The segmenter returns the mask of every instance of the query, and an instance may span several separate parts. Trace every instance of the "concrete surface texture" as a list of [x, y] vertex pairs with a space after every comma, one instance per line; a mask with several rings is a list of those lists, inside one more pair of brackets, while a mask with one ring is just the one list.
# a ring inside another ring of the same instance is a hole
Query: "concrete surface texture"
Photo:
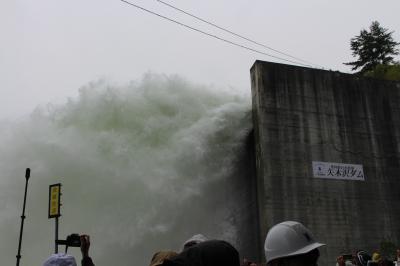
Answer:
[[[256, 61], [251, 70], [256, 173], [259, 217], [260, 223], [259, 243], [263, 243], [268, 230], [274, 224], [287, 220], [299, 221], [312, 230], [316, 238], [327, 245], [320, 249], [321, 254], [320, 265], [334, 265], [337, 256], [363, 249], [370, 252], [379, 248], [382, 241], [390, 242], [399, 247], [400, 243], [400, 83], [363, 78], [353, 75], [266, 62]], [[313, 161], [363, 165], [365, 181], [314, 178], [312, 165]]]

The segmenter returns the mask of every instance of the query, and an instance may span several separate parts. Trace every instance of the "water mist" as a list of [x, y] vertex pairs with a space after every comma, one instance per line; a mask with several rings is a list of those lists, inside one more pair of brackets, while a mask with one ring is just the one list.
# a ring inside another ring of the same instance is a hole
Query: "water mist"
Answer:
[[[47, 218], [48, 185], [62, 182], [62, 216], [60, 220], [60, 238], [72, 233], [88, 233], [92, 238], [91, 255], [97, 265], [146, 265], [155, 251], [162, 249], [180, 249], [183, 242], [193, 234], [202, 233], [211, 238], [225, 239], [240, 246], [240, 217], [248, 206], [242, 202], [238, 180], [248, 178], [248, 163], [242, 163], [246, 153], [246, 140], [251, 129], [250, 99], [227, 92], [215, 91], [211, 88], [191, 84], [179, 77], [147, 74], [141, 80], [125, 86], [115, 86], [103, 81], [93, 82], [80, 89], [78, 98], [69, 100], [66, 104], [59, 106], [50, 105], [36, 109], [28, 119], [0, 125], [0, 236], [0, 255], [3, 265], [11, 265], [15, 263], [25, 170], [29, 166], [32, 170], [26, 212], [21, 265], [40, 265], [54, 250], [54, 221]], [[70, 248], [71, 253], [80, 259], [79, 250]]]

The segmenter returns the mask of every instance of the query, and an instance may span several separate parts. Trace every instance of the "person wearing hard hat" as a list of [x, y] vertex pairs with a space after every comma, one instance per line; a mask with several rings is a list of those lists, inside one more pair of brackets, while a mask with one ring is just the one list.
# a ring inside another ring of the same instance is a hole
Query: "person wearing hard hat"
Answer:
[[266, 237], [264, 248], [265, 252], [266, 260], [268, 266], [313, 266], [317, 265], [319, 254], [318, 248], [326, 244], [319, 243], [315, 240], [310, 230], [300, 223], [293, 221], [285, 221], [274, 226], [270, 229]]

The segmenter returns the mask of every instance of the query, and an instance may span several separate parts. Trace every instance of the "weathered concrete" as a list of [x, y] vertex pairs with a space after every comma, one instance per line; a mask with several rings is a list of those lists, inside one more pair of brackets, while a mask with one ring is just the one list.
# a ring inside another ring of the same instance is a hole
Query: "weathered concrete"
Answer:
[[[334, 265], [336, 256], [342, 253], [363, 249], [370, 251], [379, 248], [380, 242], [384, 240], [400, 245], [400, 83], [360, 78], [355, 75], [256, 61], [251, 70], [257, 188], [260, 222], [261, 220], [259, 242], [263, 242], [269, 228], [276, 223], [286, 220], [298, 220], [311, 229], [319, 240], [327, 244], [327, 248], [321, 248], [321, 265]], [[366, 181], [356, 181], [313, 178], [312, 161], [363, 164]]]

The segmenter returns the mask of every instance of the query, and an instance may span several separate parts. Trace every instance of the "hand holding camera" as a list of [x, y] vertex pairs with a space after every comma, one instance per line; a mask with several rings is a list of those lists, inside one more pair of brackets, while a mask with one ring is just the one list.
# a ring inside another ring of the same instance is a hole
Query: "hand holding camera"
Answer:
[[66, 240], [56, 240], [56, 243], [59, 245], [65, 245], [67, 247], [80, 247], [81, 245], [80, 236], [77, 234], [72, 234], [67, 236]]
[[67, 236], [66, 240], [57, 240], [57, 244], [60, 245], [65, 245], [66, 247], [66, 252], [68, 247], [80, 247], [81, 251], [83, 257], [89, 257], [90, 240], [90, 236], [85, 234], [81, 235], [77, 234], [72, 234], [68, 236]]

